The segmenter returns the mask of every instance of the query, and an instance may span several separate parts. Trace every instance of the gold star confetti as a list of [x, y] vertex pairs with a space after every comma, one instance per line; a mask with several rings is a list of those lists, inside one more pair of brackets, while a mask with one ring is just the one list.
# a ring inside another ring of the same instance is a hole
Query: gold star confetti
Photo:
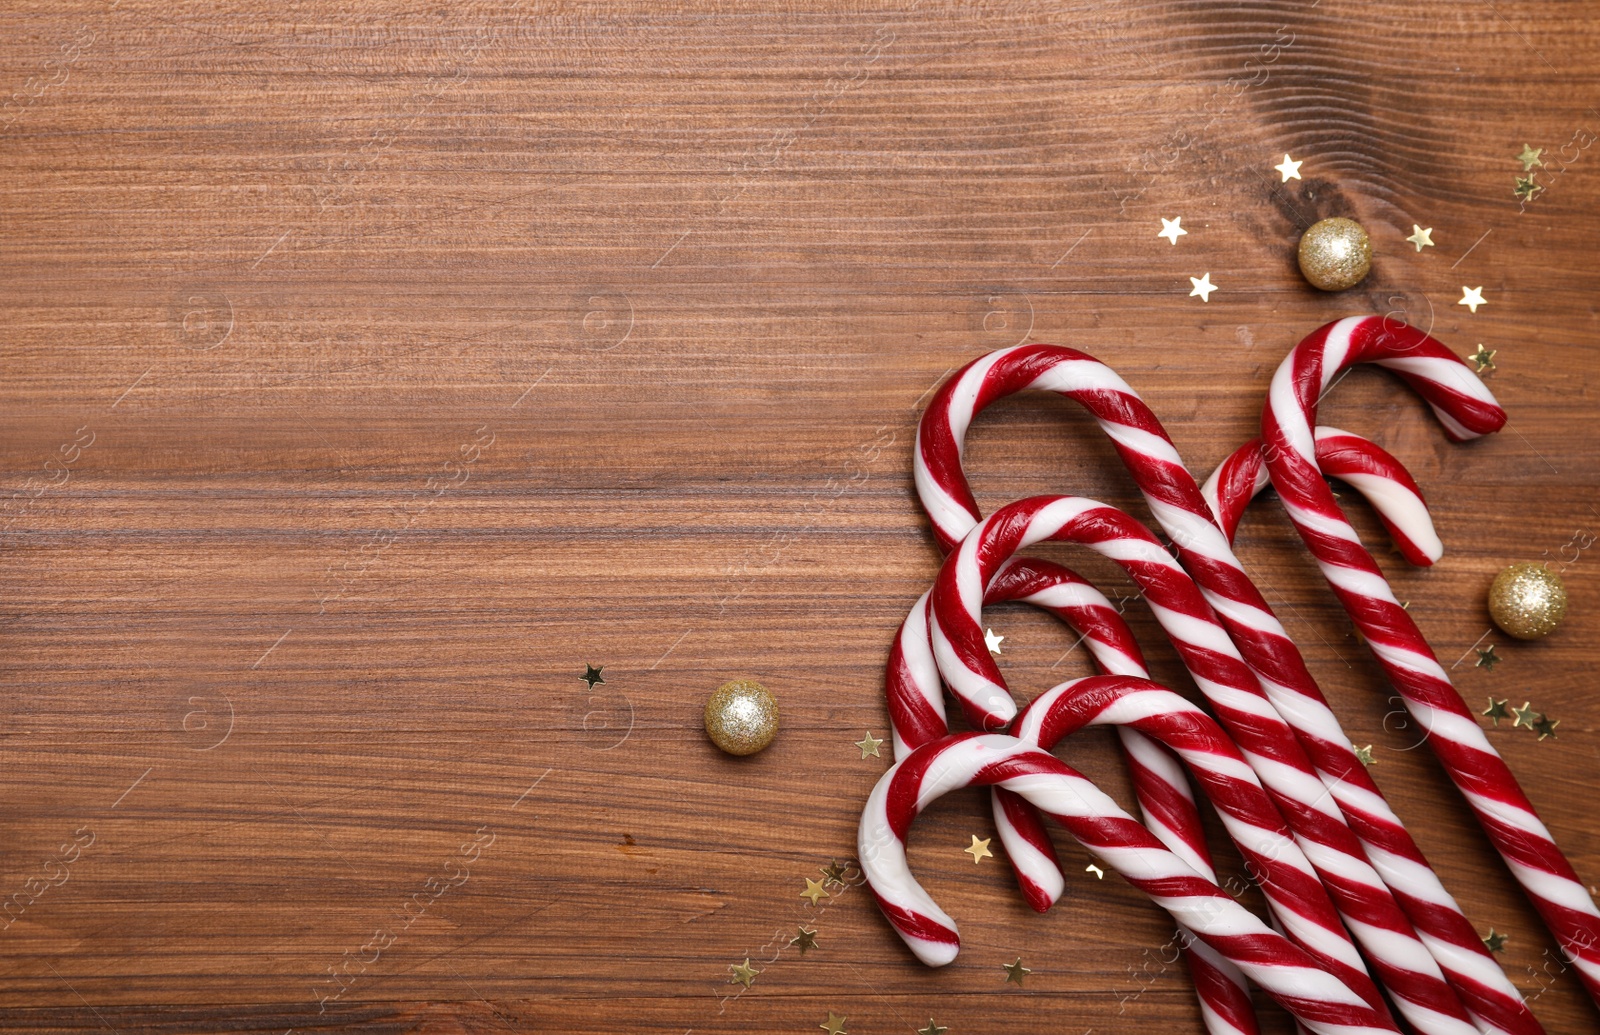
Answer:
[[587, 682], [588, 687], [591, 691], [596, 684], [604, 684], [606, 681], [602, 678], [603, 666], [597, 667], [586, 663], [586, 671], [580, 678]]
[[1518, 177], [1515, 182], [1514, 195], [1522, 201], [1530, 201], [1540, 192], [1544, 189], [1531, 175], [1526, 177]]
[[1200, 296], [1203, 302], [1209, 302], [1209, 294], [1216, 290], [1216, 286], [1211, 283], [1209, 271], [1200, 278], [1189, 277], [1193, 288], [1188, 297]]
[[1552, 722], [1548, 716], [1542, 716], [1532, 727], [1538, 734], [1538, 738], [1541, 742], [1545, 739], [1556, 739], [1555, 727], [1559, 725], [1559, 720]]
[[940, 1026], [936, 1024], [934, 1020], [930, 1018], [927, 1026], [923, 1029], [917, 1031], [916, 1035], [944, 1035], [949, 1029], [945, 1026]]
[[1487, 649], [1477, 649], [1478, 659], [1474, 667], [1482, 667], [1492, 671], [1494, 666], [1502, 660], [1495, 652], [1495, 647], [1492, 643]]
[[1506, 935], [1498, 933], [1491, 927], [1489, 934], [1483, 937], [1482, 940], [1490, 952], [1495, 953], [1499, 953], [1503, 952], [1508, 939]]
[[1030, 969], [1023, 966], [1019, 956], [1014, 963], [1001, 967], [1008, 973], [1004, 983], [1014, 983], [1019, 986], [1023, 986], [1025, 976], [1031, 973]]
[[994, 857], [989, 847], [992, 839], [980, 839], [972, 834], [971, 839], [972, 845], [962, 851], [972, 855], [974, 863], [977, 864], [984, 858]]
[[1365, 767], [1370, 767], [1377, 764], [1373, 754], [1373, 745], [1370, 744], [1363, 747], [1352, 747], [1357, 758]]
[[1178, 236], [1188, 235], [1188, 231], [1181, 228], [1181, 216], [1169, 220], [1164, 217], [1160, 217], [1163, 227], [1161, 232], [1156, 236], [1169, 238], [1172, 245], [1176, 245]]
[[750, 959], [746, 958], [741, 965], [728, 965], [733, 975], [728, 983], [738, 983], [749, 989], [760, 971], [751, 966]]
[[828, 893], [823, 883], [810, 878], [806, 878], [806, 888], [798, 897], [809, 898], [814, 907], [821, 898], [827, 897]]
[[1291, 179], [1302, 179], [1299, 170], [1304, 161], [1293, 161], [1289, 154], [1285, 152], [1283, 163], [1273, 167], [1282, 174], [1282, 182], [1287, 182]]
[[1468, 357], [1469, 361], [1475, 364], [1476, 372], [1481, 375], [1495, 370], [1496, 366], [1493, 360], [1498, 350], [1489, 350], [1480, 342], [1477, 351]]
[[837, 885], [841, 887], [846, 886], [845, 874], [852, 864], [848, 861], [841, 865], [835, 860], [830, 860], [830, 864], [821, 868], [825, 885]]
[[1533, 731], [1536, 727], [1535, 722], [1539, 714], [1531, 708], [1531, 702], [1525, 702], [1521, 709], [1511, 709], [1516, 717], [1512, 728], [1525, 727]]
[[985, 639], [986, 645], [990, 653], [997, 656], [1002, 653], [1000, 645], [1006, 637], [994, 633], [992, 629], [987, 629], [985, 633]]
[[1421, 228], [1418, 224], [1413, 224], [1413, 234], [1405, 239], [1414, 245], [1418, 253], [1425, 247], [1431, 247], [1435, 245], [1431, 238], [1432, 228]]
[[1475, 314], [1476, 308], [1480, 305], [1487, 304], [1481, 293], [1483, 289], [1481, 285], [1476, 288], [1468, 288], [1463, 285], [1463, 296], [1456, 304], [1468, 306], [1470, 311]]
[[1490, 702], [1489, 707], [1479, 714], [1490, 718], [1497, 727], [1500, 720], [1513, 718], [1511, 714], [1506, 707], [1508, 700], [1504, 699], [1497, 700], [1491, 696], [1487, 698]]
[[847, 1018], [833, 1013], [829, 1010], [827, 1020], [818, 1026], [830, 1035], [848, 1035], [844, 1026]]
[[859, 747], [861, 760], [870, 757], [881, 757], [879, 748], [883, 741], [874, 737], [869, 731], [863, 740], [854, 742], [854, 746]]
[[797, 927], [798, 932], [796, 937], [792, 939], [789, 944], [798, 947], [803, 956], [808, 949], [818, 948], [816, 940], [817, 931], [803, 927]]
[[1516, 156], [1516, 160], [1522, 163], [1524, 172], [1530, 171], [1533, 167], [1545, 165], [1541, 159], [1543, 149], [1534, 149], [1525, 142], [1522, 152]]

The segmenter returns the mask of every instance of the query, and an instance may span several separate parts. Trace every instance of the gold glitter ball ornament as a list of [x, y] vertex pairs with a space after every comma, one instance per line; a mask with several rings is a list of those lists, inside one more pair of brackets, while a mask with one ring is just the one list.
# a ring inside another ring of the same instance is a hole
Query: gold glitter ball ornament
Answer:
[[709, 697], [704, 710], [704, 726], [711, 740], [723, 751], [733, 755], [742, 756], [757, 753], [769, 745], [778, 731], [779, 717], [777, 702], [771, 693], [757, 681], [735, 680], [723, 684]]
[[1303, 234], [1298, 247], [1298, 260], [1301, 271], [1308, 282], [1323, 291], [1341, 291], [1355, 286], [1365, 278], [1371, 267], [1371, 246], [1369, 236], [1361, 224], [1349, 218], [1333, 217], [1316, 222]]
[[1504, 568], [1496, 577], [1489, 591], [1488, 604], [1490, 613], [1496, 625], [1513, 637], [1524, 640], [1542, 638], [1555, 630], [1565, 616], [1567, 597], [1560, 577], [1541, 564], [1517, 563]]

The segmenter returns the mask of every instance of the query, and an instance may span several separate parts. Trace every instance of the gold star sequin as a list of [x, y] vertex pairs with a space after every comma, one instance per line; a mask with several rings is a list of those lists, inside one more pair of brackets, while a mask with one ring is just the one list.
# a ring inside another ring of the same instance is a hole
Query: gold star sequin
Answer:
[[797, 936], [791, 940], [789, 944], [798, 947], [803, 956], [807, 950], [818, 948], [816, 937], [817, 931], [803, 927], [797, 927]]
[[930, 1018], [927, 1026], [923, 1029], [919, 1029], [915, 1035], [944, 1035], [949, 1029], [945, 1026], [937, 1025], [934, 1020]]
[[1515, 178], [1514, 194], [1519, 200], [1530, 201], [1540, 192], [1544, 189], [1532, 176]]
[[1489, 707], [1479, 714], [1491, 719], [1496, 727], [1500, 720], [1513, 718], [1510, 712], [1506, 707], [1508, 699], [1496, 699], [1491, 696], [1487, 698], [1490, 702]]
[[1407, 241], [1414, 244], [1418, 253], [1425, 247], [1431, 247], [1435, 245], [1431, 238], [1432, 228], [1423, 228], [1414, 223], [1412, 235], [1406, 238]]
[[1000, 646], [1005, 637], [994, 633], [993, 629], [987, 629], [985, 633], [985, 641], [987, 648], [991, 654], [997, 656], [1002, 654]]
[[1210, 281], [1210, 276], [1208, 271], [1200, 278], [1189, 277], [1193, 288], [1188, 297], [1200, 296], [1203, 302], [1209, 302], [1209, 294], [1218, 289]]
[[1172, 245], [1176, 245], [1178, 236], [1188, 235], [1188, 231], [1181, 228], [1181, 216], [1169, 220], [1164, 217], [1160, 217], [1163, 227], [1161, 231], [1157, 236], [1170, 239]]
[[809, 899], [814, 907], [820, 899], [828, 896], [824, 883], [810, 878], [806, 878], [806, 889], [798, 896]]
[[1533, 731], [1536, 727], [1536, 719], [1540, 715], [1531, 708], [1531, 702], [1525, 702], [1521, 709], [1512, 709], [1515, 719], [1512, 728], [1525, 727]]
[[818, 1026], [830, 1035], [848, 1035], [844, 1027], [847, 1017], [834, 1014], [829, 1010], [827, 1020]]
[[1293, 161], [1289, 154], [1285, 152], [1283, 162], [1273, 168], [1282, 174], [1282, 182], [1287, 182], [1291, 179], [1302, 179], [1299, 169], [1303, 161]]
[[751, 966], [750, 959], [746, 958], [741, 965], [730, 965], [729, 969], [733, 972], [729, 983], [737, 983], [749, 988], [753, 983], [760, 971]]
[[587, 682], [590, 691], [597, 684], [604, 684], [606, 681], [602, 678], [603, 666], [597, 667], [586, 663], [586, 671], [580, 678]]
[[1103, 880], [1104, 876], [1104, 870], [1096, 864], [1092, 863], [1085, 866], [1085, 872], [1093, 874], [1098, 879]]
[[971, 845], [962, 851], [972, 855], [974, 863], [978, 864], [982, 859], [993, 857], [989, 846], [992, 839], [980, 839], [972, 834], [971, 839]]
[[1477, 306], [1487, 304], [1482, 295], [1482, 286], [1475, 288], [1462, 287], [1463, 295], [1457, 304], [1469, 307], [1469, 311], [1475, 314]]
[[852, 863], [848, 861], [842, 865], [835, 860], [830, 860], [829, 865], [820, 868], [824, 879], [824, 885], [837, 885], [841, 887], [846, 886], [846, 874]]
[[874, 737], [869, 731], [863, 740], [854, 742], [854, 746], [859, 747], [861, 760], [870, 757], [881, 757], [879, 748], [883, 741]]
[[1538, 738], [1541, 742], [1545, 739], [1556, 739], [1555, 727], [1559, 725], [1559, 720], [1553, 721], [1547, 716], [1542, 716], [1532, 727], [1538, 734]]
[[1007, 975], [1004, 983], [1013, 983], [1022, 987], [1026, 975], [1030, 974], [1031, 970], [1023, 966], [1019, 956], [1014, 963], [1002, 966]]
[[1483, 937], [1482, 940], [1490, 952], [1495, 953], [1499, 953], [1503, 952], [1508, 939], [1506, 935], [1498, 933], [1491, 927], [1489, 934]]
[[1477, 351], [1468, 357], [1469, 361], [1475, 364], [1476, 372], [1481, 375], [1495, 370], [1496, 366], [1493, 360], [1498, 350], [1489, 350], [1480, 342]]
[[1370, 744], [1363, 747], [1352, 747], [1357, 758], [1365, 767], [1370, 767], [1377, 764], [1373, 754], [1373, 745]]
[[1492, 643], [1487, 649], [1475, 649], [1478, 655], [1478, 659], [1474, 667], [1482, 667], [1492, 671], [1494, 666], [1502, 660], [1495, 652], [1495, 647]]
[[1543, 149], [1535, 149], [1525, 143], [1522, 152], [1516, 156], [1516, 160], [1522, 163], [1524, 172], [1530, 171], [1533, 167], [1545, 165], [1541, 159]]

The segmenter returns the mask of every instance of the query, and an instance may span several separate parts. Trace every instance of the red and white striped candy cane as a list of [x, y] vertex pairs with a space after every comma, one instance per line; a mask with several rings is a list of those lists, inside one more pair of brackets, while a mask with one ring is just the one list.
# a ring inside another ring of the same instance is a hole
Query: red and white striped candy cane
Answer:
[[[1351, 770], [1347, 778], [1365, 801], [1364, 817], [1352, 821], [1369, 847], [1369, 856], [1471, 1013], [1485, 1031], [1537, 1035], [1543, 1030], [1522, 996], [1496, 962], [1451, 894], [1446, 890], [1414, 841], [1388, 808], [1375, 782], [1363, 771]], [[1399, 461], [1376, 445], [1346, 432], [1319, 427], [1315, 431], [1315, 454], [1323, 473], [1346, 479], [1372, 503], [1404, 555], [1414, 564], [1429, 565], [1443, 553], [1419, 489]], [[1268, 474], [1259, 439], [1234, 452], [1211, 476], [1203, 488], [1231, 542], [1250, 498], [1268, 485]]]
[[[1295, 645], [1238, 562], [1205, 499], [1152, 412], [1113, 371], [1081, 352], [1050, 345], [1025, 345], [993, 353], [969, 364], [936, 391], [920, 424], [914, 462], [919, 495], [941, 542], [962, 535], [979, 516], [961, 465], [962, 439], [975, 414], [997, 399], [1028, 388], [1054, 391], [1082, 403], [1108, 433], [1161, 526], [1178, 546], [1179, 558], [1264, 688], [1272, 709], [1288, 724], [1341, 815], [1394, 892], [1395, 897], [1474, 1016], [1488, 1030], [1534, 1035], [1540, 1030], [1529, 1009], [1487, 953], [1370, 779]], [[1314, 449], [1313, 418], [1306, 418], [1308, 449]]]
[[[1315, 457], [1322, 474], [1340, 479], [1353, 487], [1371, 504], [1407, 562], [1420, 567], [1432, 566], [1444, 552], [1421, 491], [1403, 465], [1393, 456], [1365, 438], [1333, 428], [1315, 428]], [[1228, 539], [1233, 541], [1244, 512], [1251, 500], [1271, 483], [1259, 438], [1245, 444], [1222, 462], [1201, 488]]]
[[[1290, 830], [1235, 745], [1210, 717], [1193, 704], [1148, 679], [1122, 676], [1096, 676], [1065, 682], [1035, 699], [1017, 717], [1014, 736], [1047, 751], [1075, 731], [1091, 724], [1135, 729], [1177, 753], [1192, 770], [1242, 854], [1247, 870], [1261, 886], [1274, 916], [1293, 941], [1317, 955], [1315, 947], [1324, 941], [1324, 931], [1340, 931], [1341, 920], [1312, 866], [1294, 842]], [[1371, 983], [1364, 971], [1347, 972], [1335, 961], [1329, 968], [1352, 988], [1364, 991]], [[1375, 989], [1369, 1001], [1380, 1002]]]
[[1356, 318], [1331, 323], [1309, 336], [1284, 360], [1273, 379], [1263, 419], [1263, 436], [1270, 475], [1296, 528], [1444, 766], [1569, 959], [1593, 1000], [1600, 1003], [1600, 911], [1472, 714], [1460, 698], [1409, 614], [1399, 605], [1373, 559], [1362, 546], [1317, 469], [1311, 432], [1320, 398], [1341, 370], [1359, 363], [1374, 363], [1398, 374], [1424, 396], [1452, 439], [1462, 440], [1499, 430], [1506, 417], [1482, 382], [1451, 351], [1421, 331], [1377, 318]]
[[[981, 730], [1010, 722], [1017, 709], [984, 642], [980, 612], [985, 587], [1006, 557], [1044, 539], [1080, 542], [1119, 563], [1133, 578], [1194, 679], [1267, 788], [1402, 1013], [1420, 1032], [1476, 1033], [1460, 999], [1367, 858], [1290, 729], [1270, 702], [1194, 582], [1147, 528], [1114, 508], [1078, 497], [1042, 496], [1007, 505], [980, 523], [946, 559], [932, 594], [930, 633], [940, 673], [962, 703], [972, 725]], [[1361, 966], [1350, 949], [1351, 964]]]
[[1308, 953], [1280, 935], [1173, 854], [1082, 775], [1044, 751], [1005, 735], [968, 733], [931, 742], [895, 764], [880, 780], [870, 795], [858, 831], [858, 857], [868, 885], [892, 925], [922, 962], [939, 967], [955, 959], [960, 942], [954, 921], [938, 907], [912, 875], [906, 860], [905, 838], [916, 815], [944, 793], [971, 785], [999, 786], [1019, 794], [1063, 824], [1079, 842], [1230, 961], [1314, 1033], [1321, 1035], [1364, 1035], [1397, 1031], [1385, 1012], [1323, 968]]
[[[1087, 581], [1060, 564], [1029, 558], [1008, 559], [987, 590], [985, 604], [1019, 601], [1050, 611], [1081, 635], [1097, 666], [1107, 673], [1147, 676], [1143, 655], [1117, 609]], [[1131, 727], [1117, 728], [1145, 824], [1165, 846], [1214, 884], [1216, 877], [1197, 807], [1181, 767], [1170, 751]], [[926, 629], [926, 593], [918, 601], [895, 638], [885, 675], [896, 759], [948, 733], [941, 687]], [[1053, 844], [1038, 812], [1021, 797], [1000, 788], [992, 788], [991, 803], [997, 831], [1025, 897], [1033, 908], [1043, 913], [1061, 895], [1066, 882]], [[1252, 1035], [1259, 1031], [1250, 994], [1240, 971], [1203, 943], [1185, 935], [1184, 946], [1208, 1031], [1215, 1035]]]

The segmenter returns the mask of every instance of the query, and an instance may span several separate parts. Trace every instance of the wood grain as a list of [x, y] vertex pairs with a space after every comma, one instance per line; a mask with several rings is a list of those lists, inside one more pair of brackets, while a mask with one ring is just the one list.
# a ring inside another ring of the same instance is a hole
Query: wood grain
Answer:
[[[1600, 560], [1572, 544], [1600, 531], [1596, 210], [1600, 8], [1570, 4], [1043, 4], [186, 4], [10, 3], [0, 15], [0, 343], [0, 640], [4, 646], [2, 893], [27, 904], [0, 936], [0, 1026], [17, 1031], [807, 1032], [835, 1011], [855, 1035], [916, 1030], [1105, 1033], [1200, 1029], [1183, 967], [1162, 962], [1171, 925], [1116, 877], [1096, 882], [1064, 839], [1070, 892], [1051, 916], [1030, 914], [997, 859], [974, 867], [959, 847], [989, 831], [981, 795], [946, 798], [915, 829], [916, 870], [962, 925], [964, 953], [939, 973], [917, 966], [856, 886], [813, 908], [798, 897], [805, 877], [852, 852], [859, 807], [888, 760], [855, 758], [863, 731], [887, 735], [880, 671], [893, 630], [939, 561], [909, 485], [918, 406], [942, 375], [988, 349], [1030, 339], [1076, 345], [1111, 363], [1148, 399], [1198, 473], [1253, 434], [1268, 377], [1294, 340], [1337, 315], [1393, 311], [1459, 349], [1499, 348], [1492, 386], [1512, 416], [1507, 432], [1471, 446], [1448, 445], [1416, 399], [1376, 372], [1352, 373], [1324, 406], [1325, 421], [1370, 435], [1402, 457], [1428, 492], [1448, 554], [1432, 571], [1387, 568], [1469, 703], [1509, 696], [1562, 720], [1557, 740], [1489, 730], [1582, 875], [1600, 882], [1600, 830], [1593, 807]], [[1597, 1016], [1396, 704], [1274, 503], [1247, 517], [1239, 547], [1357, 741], [1376, 745], [1377, 777], [1475, 923], [1511, 935], [1503, 961], [1551, 1032], [1596, 1031]], [[1065, 488], [1146, 513], [1098, 431], [1061, 399], [1023, 397], [993, 407], [971, 434], [970, 467], [982, 506]], [[1506, 563], [1546, 557], [1567, 571], [1568, 625], [1538, 645], [1498, 643], [1500, 667], [1472, 668], [1489, 580]], [[758, 677], [780, 696], [785, 729], [772, 749], [746, 761], [718, 756], [698, 727], [703, 696], [728, 677]], [[1369, 282], [1342, 296], [1315, 293], [1292, 267], [1298, 231], [1332, 213], [1362, 219], [1378, 255]], [[993, 611], [1012, 685], [1033, 694], [1088, 665], [1057, 625], [1011, 605]], [[1090, 734], [1063, 750], [1127, 801], [1110, 740]], [[1146, 612], [1128, 611], [1159, 677], [1194, 693]], [[1511, 191], [1522, 144], [1547, 148], [1541, 195], [1521, 207]], [[1053, 549], [1116, 595], [1129, 583], [1100, 559]], [[749, 956], [763, 973], [737, 997], [727, 967]], [[786, 944], [799, 923], [817, 928], [820, 950], [801, 956]], [[1000, 965], [1020, 955], [1034, 975], [1005, 987]], [[1190, 232], [1175, 247], [1154, 235], [1175, 214]], [[1272, 168], [1287, 150], [1305, 179], [1282, 184]], [[1481, 284], [1490, 303], [1473, 316], [1454, 301]], [[1219, 291], [1202, 304], [1187, 282], [1208, 270]], [[1434, 227], [1435, 249], [1406, 245], [1413, 223]], [[606, 667], [592, 694], [579, 679], [586, 662]]]

